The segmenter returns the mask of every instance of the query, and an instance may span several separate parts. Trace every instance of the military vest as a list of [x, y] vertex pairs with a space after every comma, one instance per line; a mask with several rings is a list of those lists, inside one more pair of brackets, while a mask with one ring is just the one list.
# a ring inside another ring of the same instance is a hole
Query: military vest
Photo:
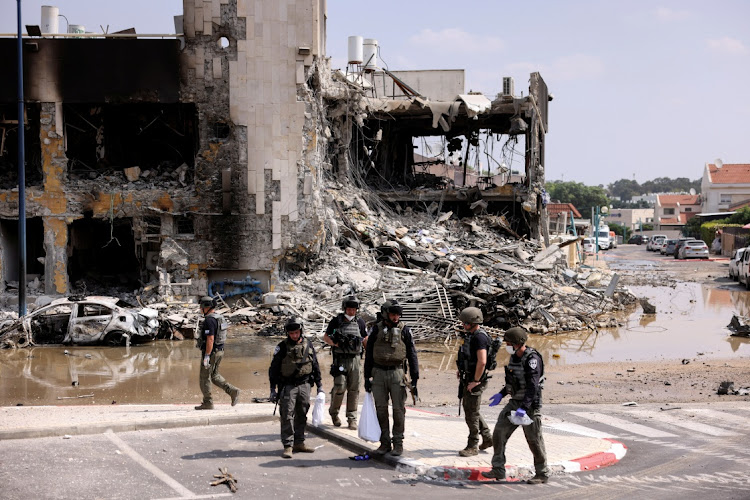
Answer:
[[215, 335], [214, 344], [220, 346], [224, 345], [226, 341], [228, 328], [229, 324], [227, 320], [220, 314], [214, 312], [207, 315], [206, 317], [214, 318], [217, 322], [218, 327]]
[[286, 379], [298, 379], [306, 376], [312, 374], [312, 358], [309, 341], [303, 339], [302, 343], [292, 343], [286, 340], [286, 354], [281, 363], [281, 375]]
[[[456, 362], [459, 371], [464, 373], [464, 377], [468, 377], [466, 381], [471, 382], [476, 372], [477, 359], [472, 360], [471, 353], [471, 340], [472, 336], [481, 334], [486, 336], [491, 342], [492, 340], [486, 332], [481, 327], [468, 338], [463, 340], [463, 342], [459, 349]], [[487, 369], [486, 367], [481, 379], [484, 379]], [[489, 355], [487, 361], [489, 364]]]
[[[510, 382], [512, 390], [512, 399], [517, 400], [524, 400], [526, 388], [525, 373], [525, 366], [527, 361], [531, 355], [538, 352], [532, 348], [527, 346], [522, 357], [516, 362], [517, 356], [511, 355], [509, 363], [506, 367], [506, 375]], [[543, 361], [541, 361], [541, 355], [538, 355], [541, 364], [540, 369], [540, 388], [541, 390], [544, 378], [544, 372]], [[538, 393], [535, 402], [535, 406], [539, 404], [539, 395]]]
[[384, 322], [378, 324], [379, 331], [373, 347], [373, 359], [376, 364], [389, 367], [402, 365], [406, 358], [406, 345], [403, 339], [403, 331], [404, 325], [401, 321], [396, 327], [387, 328]]
[[333, 335], [333, 339], [338, 345], [338, 347], [333, 347], [333, 354], [354, 354], [359, 355], [362, 351], [362, 338], [357, 317], [351, 321], [341, 320]]

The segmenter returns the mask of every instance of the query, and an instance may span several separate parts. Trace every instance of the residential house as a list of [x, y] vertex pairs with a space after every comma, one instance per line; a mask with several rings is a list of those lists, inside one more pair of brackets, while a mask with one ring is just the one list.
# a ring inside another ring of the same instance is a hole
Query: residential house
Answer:
[[656, 199], [656, 203], [654, 211], [654, 230], [660, 231], [673, 230], [682, 228], [689, 219], [701, 212], [701, 195], [683, 194], [659, 194]]
[[565, 234], [570, 226], [570, 218], [571, 214], [576, 220], [580, 221], [582, 217], [580, 213], [572, 203], [548, 203], [546, 206], [548, 225], [550, 233]]
[[701, 213], [711, 213], [731, 211], [733, 207], [742, 206], [742, 202], [750, 201], [750, 164], [727, 164], [719, 165], [712, 163], [706, 163], [704, 170], [701, 184], [702, 200]]
[[653, 207], [648, 209], [611, 209], [605, 220], [610, 224], [616, 224], [627, 227], [631, 230], [640, 230], [642, 224], [653, 224], [654, 220], [654, 211]]

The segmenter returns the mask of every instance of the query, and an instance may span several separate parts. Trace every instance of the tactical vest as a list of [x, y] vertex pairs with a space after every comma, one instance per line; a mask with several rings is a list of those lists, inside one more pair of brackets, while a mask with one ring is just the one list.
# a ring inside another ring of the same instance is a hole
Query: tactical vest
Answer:
[[207, 315], [206, 317], [214, 318], [217, 322], [218, 326], [217, 331], [215, 335], [214, 344], [220, 346], [224, 345], [227, 337], [227, 333], [229, 324], [225, 318], [220, 314], [214, 312]]
[[403, 339], [403, 332], [404, 324], [400, 321], [397, 326], [392, 328], [386, 328], [385, 323], [378, 323], [379, 331], [373, 349], [373, 359], [376, 364], [388, 367], [393, 366], [401, 366], [406, 359], [406, 345]]
[[[517, 356], [511, 355], [509, 363], [506, 367], [506, 376], [510, 381], [512, 392], [512, 399], [517, 400], [524, 400], [526, 388], [525, 373], [525, 366], [527, 361], [531, 355], [538, 352], [532, 348], [527, 346], [522, 357], [516, 362]], [[544, 376], [544, 367], [541, 355], [537, 355], [540, 360], [540, 378], [539, 382], [540, 392], [543, 384]], [[535, 406], [539, 405], [540, 394], [538, 393], [534, 402]]]
[[310, 350], [310, 342], [304, 339], [302, 343], [292, 343], [288, 341], [286, 343], [287, 352], [281, 363], [281, 374], [284, 379], [298, 379], [312, 374], [312, 356]]
[[[471, 356], [471, 337], [465, 339], [459, 349], [457, 360], [458, 370], [464, 373], [470, 383], [475, 375], [477, 361], [476, 359], [472, 361]], [[484, 330], [480, 328], [472, 335], [484, 334], [491, 342], [492, 340]], [[482, 379], [485, 379], [486, 369], [484, 374], [483, 372]]]
[[344, 320], [340, 321], [339, 325], [334, 333], [335, 341], [339, 347], [333, 347], [332, 352], [335, 354], [354, 354], [359, 355], [362, 351], [362, 339], [358, 322], [356, 317], [352, 321], [348, 322]]

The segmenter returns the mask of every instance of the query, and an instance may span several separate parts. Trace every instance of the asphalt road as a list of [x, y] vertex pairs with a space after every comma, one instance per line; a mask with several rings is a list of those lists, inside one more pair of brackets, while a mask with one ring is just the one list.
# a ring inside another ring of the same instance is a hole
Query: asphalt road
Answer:
[[[281, 447], [276, 422], [159, 430], [96, 435], [0, 441], [0, 497], [7, 499], [48, 498], [162, 499], [231, 496], [238, 498], [395, 498], [407, 495], [413, 498], [450, 499], [469, 493], [473, 498], [488, 498], [503, 494], [560, 499], [587, 498], [629, 499], [639, 496], [650, 499], [699, 498], [703, 500], [750, 499], [750, 450], [744, 444], [750, 441], [750, 403], [722, 405], [693, 405], [680, 411], [662, 410], [657, 404], [626, 408], [619, 405], [546, 405], [549, 421], [544, 432], [567, 432], [572, 425], [577, 432], [604, 433], [625, 444], [629, 453], [617, 464], [597, 471], [555, 475], [546, 486], [510, 483], [433, 480], [399, 472], [374, 461], [351, 461], [352, 453], [311, 434], [307, 443], [317, 449], [314, 454], [297, 454], [292, 460], [280, 458]], [[233, 495], [225, 485], [209, 486], [219, 467], [225, 467], [238, 481], [239, 491]], [[704, 424], [715, 418], [721, 420], [716, 426]], [[496, 417], [490, 409], [485, 412], [488, 419]]]

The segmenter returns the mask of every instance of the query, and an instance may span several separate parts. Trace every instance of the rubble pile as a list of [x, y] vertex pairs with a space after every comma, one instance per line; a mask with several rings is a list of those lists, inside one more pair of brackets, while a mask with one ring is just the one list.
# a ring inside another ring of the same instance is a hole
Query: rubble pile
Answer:
[[624, 288], [613, 287], [609, 294], [602, 289], [611, 283], [613, 277], [604, 271], [584, 267], [575, 272], [570, 269], [558, 243], [543, 249], [539, 243], [515, 236], [503, 216], [486, 215], [460, 220], [450, 213], [420, 212], [407, 208], [398, 214], [381, 207], [372, 210], [365, 200], [366, 194], [347, 188], [346, 193], [336, 189], [329, 190], [330, 204], [328, 226], [332, 243], [322, 251], [317, 262], [310, 264], [310, 271], [283, 277], [277, 300], [292, 313], [302, 316], [308, 323], [308, 333], [322, 334], [327, 321], [341, 310], [341, 298], [349, 294], [357, 294], [363, 304], [362, 313], [366, 320], [374, 320], [384, 298], [396, 298], [404, 307], [404, 321], [415, 329], [415, 340], [441, 340], [449, 338], [455, 327], [457, 312], [467, 306], [482, 308], [486, 326], [504, 329], [520, 324], [536, 334], [618, 326], [615, 313], [636, 302], [637, 298]]

